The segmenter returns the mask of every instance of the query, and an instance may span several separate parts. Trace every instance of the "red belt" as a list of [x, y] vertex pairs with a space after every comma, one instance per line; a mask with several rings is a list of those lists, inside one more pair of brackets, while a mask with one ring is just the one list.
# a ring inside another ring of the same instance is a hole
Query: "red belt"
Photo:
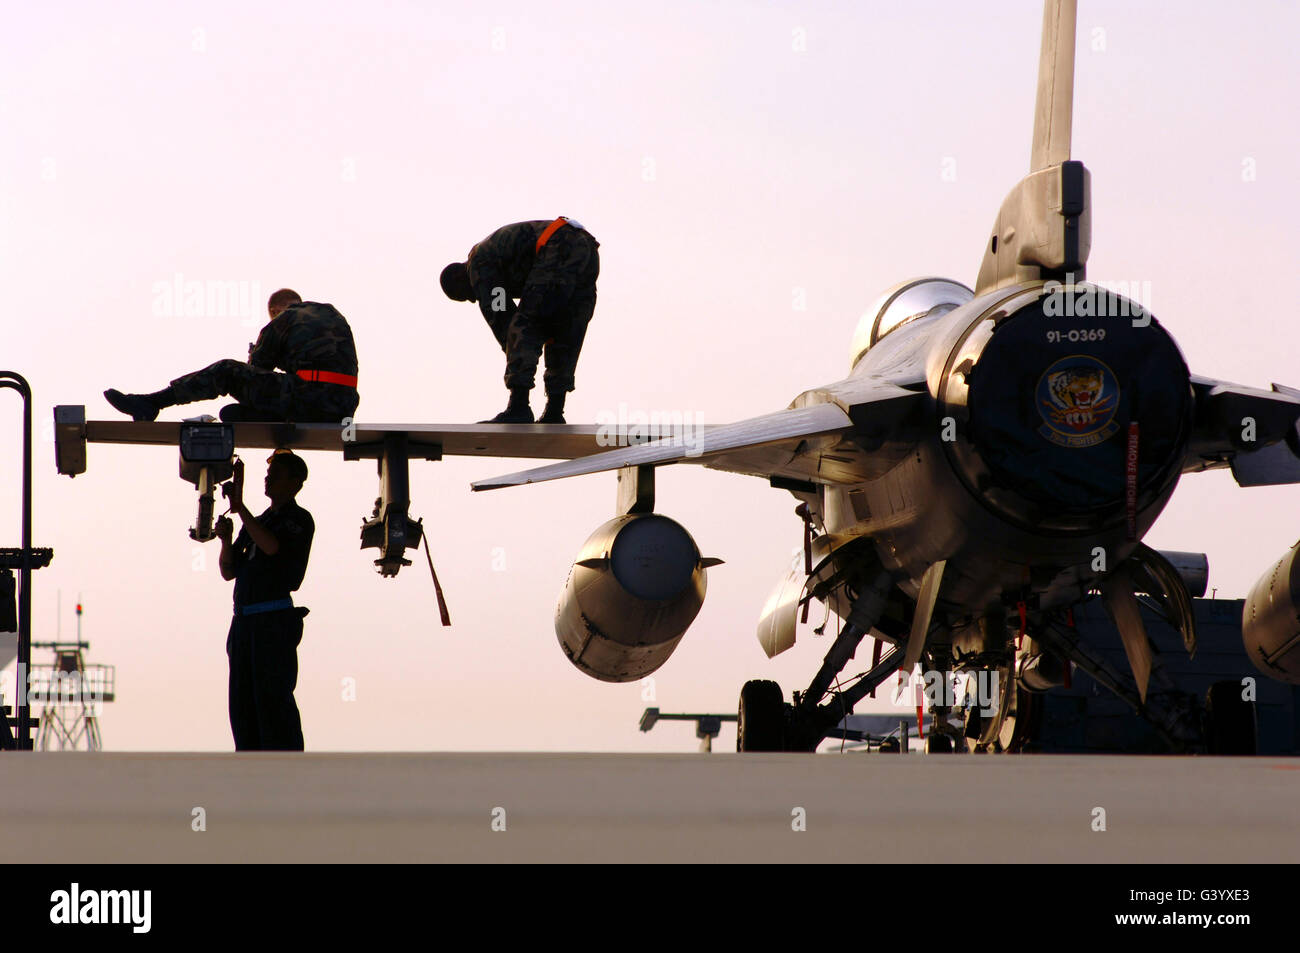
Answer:
[[348, 375], [329, 371], [301, 369], [295, 372], [298, 377], [309, 382], [326, 382], [356, 388], [358, 378], [354, 375]]
[[569, 223], [566, 217], [560, 217], [553, 221], [543, 230], [538, 239], [535, 246], [535, 253], [539, 253], [546, 244], [551, 236], [560, 228]]

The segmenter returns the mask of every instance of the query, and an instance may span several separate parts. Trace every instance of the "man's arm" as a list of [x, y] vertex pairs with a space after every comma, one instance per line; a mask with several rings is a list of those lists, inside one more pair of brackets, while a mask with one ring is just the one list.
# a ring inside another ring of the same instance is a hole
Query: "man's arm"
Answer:
[[507, 331], [517, 307], [506, 291], [504, 276], [490, 259], [480, 263], [475, 261], [474, 286], [477, 301], [481, 312], [503, 351], [507, 350]]
[[[233, 478], [226, 493], [233, 511], [240, 516], [244, 529], [261, 552], [269, 556], [275, 555], [279, 550], [279, 542], [274, 534], [261, 525], [245, 505], [242, 497], [244, 474], [243, 460], [235, 462]], [[223, 544], [223, 557], [226, 550]]]
[[307, 567], [314, 534], [314, 522], [307, 511], [296, 506], [292, 513], [292, 518], [285, 520], [282, 525], [281, 550], [286, 566], [292, 567], [292, 573], [286, 576], [290, 591], [296, 591], [301, 584]]
[[233, 524], [228, 517], [223, 516], [218, 519], [216, 526], [216, 533], [221, 542], [219, 561], [220, 572], [223, 579], [229, 581], [234, 579], [236, 575], [236, 550], [232, 543]]
[[250, 346], [248, 363], [255, 367], [268, 370], [275, 369], [281, 362], [283, 356], [285, 333], [287, 323], [286, 310], [265, 325], [259, 335], [257, 342]]
[[279, 542], [276, 536], [260, 524], [254, 516], [243, 504], [242, 499], [234, 509], [241, 518], [243, 525], [259, 551], [269, 556], [275, 555], [279, 550]]

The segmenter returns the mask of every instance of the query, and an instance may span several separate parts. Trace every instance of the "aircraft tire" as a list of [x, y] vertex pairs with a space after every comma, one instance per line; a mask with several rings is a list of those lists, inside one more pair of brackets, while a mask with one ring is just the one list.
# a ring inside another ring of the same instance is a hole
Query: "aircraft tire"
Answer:
[[745, 683], [740, 694], [737, 727], [737, 752], [779, 752], [784, 750], [785, 720], [785, 706], [780, 687], [776, 682], [768, 680], [752, 680]]
[[932, 732], [926, 739], [925, 746], [925, 754], [950, 754], [954, 752], [953, 742], [949, 736]]

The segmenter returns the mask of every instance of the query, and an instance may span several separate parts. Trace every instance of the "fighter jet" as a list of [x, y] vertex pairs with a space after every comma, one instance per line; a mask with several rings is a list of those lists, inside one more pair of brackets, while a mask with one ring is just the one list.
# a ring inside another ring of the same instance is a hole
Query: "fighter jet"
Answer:
[[[701, 607], [706, 563], [683, 527], [652, 512], [654, 468], [680, 462], [758, 477], [794, 494], [805, 526], [805, 563], [780, 580], [761, 616], [758, 637], [769, 658], [794, 645], [797, 619], [816, 600], [840, 619], [838, 635], [810, 684], [787, 701], [773, 681], [750, 681], [739, 695], [739, 750], [812, 750], [854, 705], [892, 675], [921, 665], [946, 687], [953, 672], [993, 676], [1005, 689], [991, 709], [967, 705], [964, 726], [947, 721], [955, 699], [937, 691], [929, 750], [1016, 750], [1023, 742], [1038, 691], [1063, 681], [1073, 664], [1084, 668], [1144, 712], [1176, 746], [1196, 734], [1189, 711], [1158, 710], [1147, 698], [1153, 658], [1138, 610], [1138, 593], [1154, 599], [1196, 650], [1190, 578], [1204, 588], [1204, 558], [1157, 552], [1141, 542], [1185, 473], [1229, 466], [1241, 486], [1300, 482], [1300, 391], [1274, 385], [1270, 392], [1191, 374], [1171, 335], [1145, 307], [1084, 280], [1091, 243], [1090, 173], [1070, 152], [1076, 17], [1075, 0], [1046, 0], [1029, 172], [1007, 195], [988, 234], [974, 286], [935, 276], [904, 281], [887, 290], [853, 333], [848, 377], [801, 393], [784, 410], [714, 429], [694, 448], [666, 439], [474, 483], [476, 491], [620, 470], [622, 513], [591, 537], [574, 565], [555, 617], [561, 643], [574, 664], [593, 677], [613, 681], [640, 678], [663, 663]], [[1244, 640], [1253, 663], [1272, 677], [1300, 684], [1297, 548], [1263, 575], [1245, 603]], [[1131, 665], [1131, 676], [1109, 670], [1076, 634], [1070, 608], [1098, 590], [1115, 622]], [[867, 635], [877, 640], [869, 670], [831, 690]]]
[[[1085, 281], [1091, 236], [1089, 171], [1070, 156], [1076, 9], [1074, 0], [1046, 0], [1029, 172], [1007, 195], [988, 234], [973, 286], [937, 276], [904, 281], [885, 292], [853, 333], [847, 377], [803, 392], [785, 409], [744, 421], [611, 449], [602, 428], [589, 426], [236, 423], [87, 421], [81, 405], [54, 408], [58, 470], [72, 476], [85, 470], [87, 442], [179, 445], [182, 476], [200, 491], [194, 538], [211, 539], [214, 488], [226, 474], [236, 446], [343, 452], [345, 460], [377, 459], [381, 492], [360, 536], [382, 575], [396, 576], [422, 538], [422, 525], [409, 517], [408, 460], [456, 454], [565, 461], [472, 484], [477, 491], [618, 470], [617, 515], [592, 533], [571, 568], [555, 613], [556, 636], [571, 663], [592, 678], [614, 682], [638, 680], [664, 664], [701, 609], [710, 565], [684, 527], [654, 510], [656, 468], [690, 463], [762, 479], [795, 497], [804, 535], [803, 563], [779, 580], [760, 617], [757, 636], [768, 657], [787, 650], [814, 601], [839, 620], [833, 644], [807, 687], [787, 697], [771, 680], [750, 681], [739, 694], [738, 749], [812, 751], [855, 705], [897, 672], [941, 674], [945, 691], [934, 700], [928, 750], [1016, 750], [1024, 741], [1039, 691], [1064, 680], [1078, 665], [1140, 710], [1176, 745], [1196, 735], [1195, 713], [1155, 705], [1146, 692], [1156, 670], [1138, 609], [1138, 594], [1155, 602], [1195, 649], [1192, 596], [1204, 589], [1204, 557], [1155, 551], [1141, 542], [1186, 472], [1228, 467], [1243, 487], [1300, 482], [1300, 390], [1255, 389], [1191, 374], [1168, 330], [1141, 304]], [[1253, 662], [1271, 677], [1300, 684], [1300, 571], [1295, 547], [1264, 574], [1244, 604], [1243, 637]], [[1132, 672], [1115, 672], [1077, 635], [1070, 608], [1099, 590], [1117, 626]], [[965, 724], [951, 725], [950, 674], [974, 676], [1003, 687], [992, 706], [965, 705]], [[875, 641], [870, 668], [845, 680], [844, 670], [868, 635]]]

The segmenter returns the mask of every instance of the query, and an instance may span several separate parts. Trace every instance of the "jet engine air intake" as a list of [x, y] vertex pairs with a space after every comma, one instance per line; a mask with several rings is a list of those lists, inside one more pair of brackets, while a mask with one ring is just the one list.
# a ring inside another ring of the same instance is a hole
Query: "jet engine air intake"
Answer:
[[1258, 669], [1273, 678], [1294, 684], [1300, 683], [1300, 541], [1294, 547], [1263, 574], [1248, 594], [1243, 608], [1242, 637], [1247, 654]]
[[954, 439], [943, 443], [957, 474], [980, 501], [1014, 526], [1063, 535], [1087, 535], [1133, 522], [1137, 512], [1157, 514], [1176, 486], [1191, 431], [1193, 400], [1188, 369], [1172, 337], [1137, 303], [1093, 285], [1049, 283], [993, 304], [970, 323], [948, 355], [938, 386], [939, 416], [955, 420]]
[[595, 679], [612, 682], [634, 681], [657, 670], [668, 658], [701, 608], [706, 592], [706, 568], [720, 560], [701, 558], [693, 538], [681, 525], [663, 515], [648, 513], [619, 516], [601, 526], [588, 538], [572, 568], [556, 609], [555, 627], [562, 649], [577, 668]]

